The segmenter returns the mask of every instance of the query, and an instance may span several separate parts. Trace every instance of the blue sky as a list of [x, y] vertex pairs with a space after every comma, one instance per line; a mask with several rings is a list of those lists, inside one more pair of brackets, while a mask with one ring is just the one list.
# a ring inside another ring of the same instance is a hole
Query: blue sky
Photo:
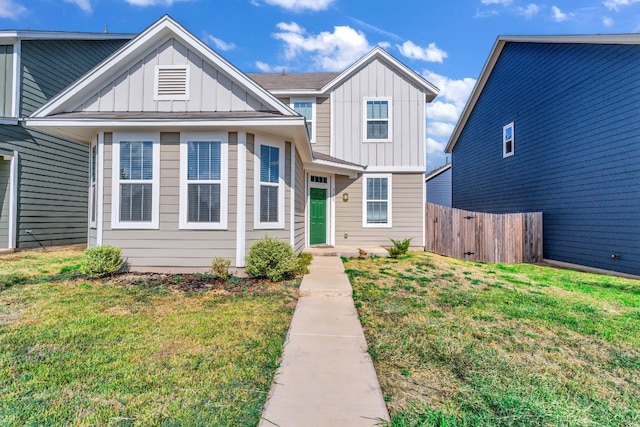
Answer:
[[439, 97], [429, 106], [427, 151], [429, 170], [445, 162], [443, 149], [498, 34], [537, 34], [624, 33], [640, 31], [640, 0], [554, 0], [550, 2], [510, 0], [402, 0], [392, 1], [370, 0], [13, 0], [0, 0], [0, 29], [15, 29], [81, 31], [103, 31], [106, 24], [110, 32], [139, 32], [163, 15], [169, 14], [243, 71], [340, 71], [376, 45], [382, 45], [395, 56], [441, 89]]

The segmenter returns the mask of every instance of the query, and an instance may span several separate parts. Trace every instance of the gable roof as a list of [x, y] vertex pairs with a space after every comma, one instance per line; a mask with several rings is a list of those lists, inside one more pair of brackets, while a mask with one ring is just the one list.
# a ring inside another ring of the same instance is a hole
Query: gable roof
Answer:
[[640, 34], [616, 34], [612, 35], [572, 35], [530, 36], [499, 36], [496, 41], [464, 108], [445, 149], [445, 153], [451, 153], [485, 86], [504, 48], [507, 43], [538, 43], [561, 44], [640, 44]]
[[165, 15], [116, 52], [94, 68], [65, 90], [60, 93], [30, 116], [32, 118], [43, 118], [60, 113], [68, 112], [67, 109], [77, 105], [78, 101], [88, 96], [95, 90], [115, 77], [121, 69], [119, 64], [125, 64], [134, 60], [147, 49], [156, 43], [171, 36], [183, 42], [192, 48], [206, 60], [210, 62], [237, 82], [264, 104], [283, 116], [298, 116], [298, 114], [289, 107], [281, 102], [277, 98], [207, 46], [169, 16]]
[[250, 73], [249, 76], [266, 89], [272, 91], [299, 90], [319, 90], [330, 81], [339, 75], [339, 73], [286, 73]]

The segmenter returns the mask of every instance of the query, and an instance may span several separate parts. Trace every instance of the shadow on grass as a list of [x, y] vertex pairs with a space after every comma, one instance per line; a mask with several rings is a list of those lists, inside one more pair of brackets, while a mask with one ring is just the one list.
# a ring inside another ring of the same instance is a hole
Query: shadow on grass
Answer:
[[53, 282], [76, 280], [87, 277], [80, 272], [80, 264], [76, 265], [62, 267], [58, 273], [50, 274], [31, 275], [23, 274], [16, 274], [0, 275], [0, 292], [1, 292], [17, 285], [30, 285]]

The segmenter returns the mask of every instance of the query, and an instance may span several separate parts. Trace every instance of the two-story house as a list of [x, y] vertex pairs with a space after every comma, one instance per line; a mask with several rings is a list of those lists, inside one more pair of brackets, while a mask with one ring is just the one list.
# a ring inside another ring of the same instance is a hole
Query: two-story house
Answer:
[[87, 192], [89, 147], [84, 144], [24, 126], [24, 119], [79, 77], [131, 39], [132, 35], [93, 33], [72, 33], [29, 31], [0, 31], [0, 251], [33, 246], [85, 243], [87, 239]]
[[425, 105], [438, 93], [435, 87], [380, 48], [376, 48], [340, 74], [244, 74], [166, 15], [37, 111], [27, 121], [29, 126], [86, 143], [90, 150], [91, 171], [89, 245], [111, 244], [122, 248], [132, 270], [192, 271], [209, 269], [213, 256], [229, 258], [235, 267], [243, 267], [249, 245], [267, 235], [289, 241], [299, 251], [314, 245], [389, 245], [389, 238], [412, 238], [414, 246], [424, 246]]

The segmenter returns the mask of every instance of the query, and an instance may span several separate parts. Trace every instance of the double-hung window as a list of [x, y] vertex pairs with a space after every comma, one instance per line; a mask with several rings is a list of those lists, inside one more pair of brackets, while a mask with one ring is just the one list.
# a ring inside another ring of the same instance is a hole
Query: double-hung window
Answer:
[[515, 134], [514, 133], [514, 122], [508, 124], [503, 127], [503, 158], [509, 157], [514, 155]]
[[159, 175], [160, 147], [158, 134], [121, 134], [115, 133], [113, 147], [113, 175], [112, 228], [121, 228], [157, 229], [159, 225]]
[[363, 176], [364, 183], [363, 188], [363, 227], [392, 227], [391, 214], [391, 183], [392, 179], [390, 174], [367, 174]]
[[306, 126], [308, 135], [311, 142], [315, 142], [315, 126], [316, 106], [315, 99], [311, 98], [291, 98], [291, 106], [296, 112], [305, 117], [306, 121]]
[[95, 140], [90, 147], [90, 166], [89, 195], [90, 202], [89, 211], [89, 222], [91, 228], [96, 228], [97, 218], [97, 152], [97, 144]]
[[259, 164], [255, 169], [255, 192], [257, 193], [255, 199], [255, 214], [254, 227], [259, 229], [280, 228], [284, 228], [284, 143], [273, 142], [268, 144], [256, 144]]
[[364, 98], [364, 116], [363, 120], [364, 126], [363, 132], [365, 142], [390, 142], [392, 133], [392, 105], [391, 98], [386, 97], [384, 98]]
[[181, 133], [181, 163], [180, 228], [187, 229], [226, 229], [227, 225], [228, 199], [228, 146], [225, 134]]

